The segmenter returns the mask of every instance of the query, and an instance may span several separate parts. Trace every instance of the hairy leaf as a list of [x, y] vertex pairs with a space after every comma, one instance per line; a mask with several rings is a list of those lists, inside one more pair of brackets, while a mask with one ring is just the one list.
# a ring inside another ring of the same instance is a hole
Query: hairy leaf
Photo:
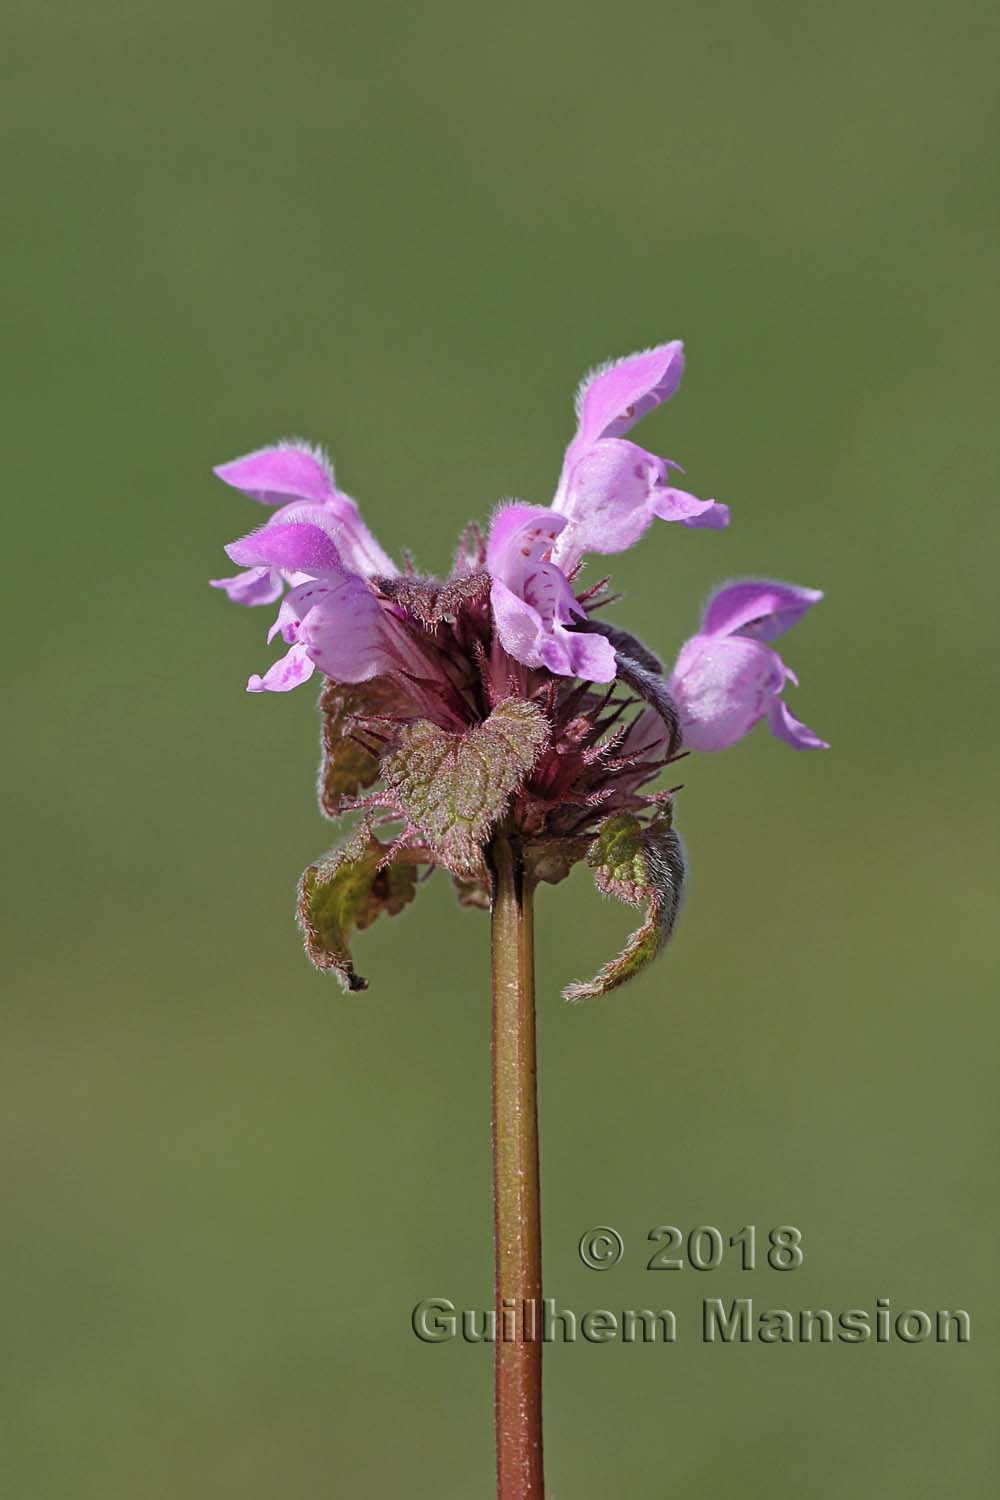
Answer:
[[539, 706], [524, 699], [510, 698], [497, 705], [487, 720], [462, 734], [450, 734], [427, 720], [419, 720], [401, 729], [393, 755], [385, 762], [386, 783], [395, 790], [404, 813], [442, 865], [459, 877], [480, 878], [483, 873], [482, 849], [494, 824], [500, 819], [550, 737], [548, 721]]
[[345, 990], [364, 990], [369, 983], [355, 971], [349, 947], [352, 931], [370, 926], [383, 911], [395, 916], [413, 899], [416, 891], [417, 864], [412, 851], [403, 851], [390, 863], [380, 868], [389, 850], [365, 824], [360, 827], [344, 846], [304, 871], [299, 887], [297, 913], [309, 958], [318, 969], [335, 973]]
[[631, 813], [618, 813], [606, 819], [599, 829], [587, 858], [599, 889], [635, 907], [647, 906], [646, 922], [630, 936], [621, 954], [602, 968], [590, 982], [570, 984], [563, 992], [566, 999], [573, 1001], [604, 995], [631, 979], [664, 948], [672, 932], [678, 914], [684, 878], [683, 850], [667, 812], [646, 828]]
[[377, 677], [369, 681], [353, 685], [327, 680], [319, 699], [322, 723], [322, 757], [319, 774], [318, 789], [321, 810], [328, 818], [335, 819], [341, 815], [344, 805], [378, 780], [380, 775], [380, 757], [361, 743], [357, 735], [366, 717], [378, 717], [390, 713], [398, 697], [398, 687], [390, 677]]

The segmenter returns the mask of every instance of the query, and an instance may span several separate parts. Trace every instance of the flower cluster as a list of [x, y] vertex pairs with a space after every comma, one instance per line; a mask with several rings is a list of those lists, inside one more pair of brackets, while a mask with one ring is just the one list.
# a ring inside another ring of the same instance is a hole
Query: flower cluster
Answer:
[[363, 821], [345, 846], [305, 872], [298, 909], [310, 957], [353, 989], [363, 987], [349, 954], [349, 933], [412, 899], [421, 865], [448, 869], [467, 904], [489, 903], [489, 841], [499, 833], [515, 842], [527, 879], [557, 881], [585, 857], [600, 888], [649, 910], [624, 952], [592, 981], [566, 991], [574, 998], [613, 989], [663, 946], [676, 919], [684, 862], [672, 821], [672, 793], [646, 789], [682, 752], [724, 750], [765, 718], [772, 733], [796, 749], [824, 748], [824, 743], [789, 711], [782, 690], [797, 679], [771, 645], [821, 597], [818, 592], [766, 579], [727, 584], [710, 598], [699, 630], [683, 645], [671, 673], [636, 637], [604, 621], [608, 579], [577, 589], [584, 558], [629, 549], [657, 519], [684, 527], [724, 528], [729, 507], [697, 497], [670, 482], [679, 465], [645, 451], [625, 436], [641, 418], [675, 393], [683, 370], [683, 346], [675, 341], [599, 368], [582, 383], [576, 403], [577, 423], [550, 507], [507, 502], [497, 509], [486, 537], [472, 524], [462, 538], [451, 574], [442, 580], [397, 567], [371, 534], [322, 452], [298, 441], [266, 448], [217, 468], [218, 477], [272, 511], [265, 524], [225, 549], [241, 572], [212, 582], [238, 604], [280, 604], [267, 640], [279, 636], [287, 649], [247, 690], [285, 692], [322, 673], [323, 756], [320, 803], [329, 818], [360, 810]]

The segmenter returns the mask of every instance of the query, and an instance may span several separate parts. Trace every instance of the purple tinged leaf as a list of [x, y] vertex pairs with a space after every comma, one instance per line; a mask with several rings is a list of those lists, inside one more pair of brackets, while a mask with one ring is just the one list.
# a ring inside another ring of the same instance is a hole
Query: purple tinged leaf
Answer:
[[550, 739], [550, 727], [544, 714], [533, 702], [513, 697], [498, 704], [486, 720], [461, 734], [450, 734], [428, 720], [418, 720], [401, 728], [392, 754], [384, 763], [384, 774], [411, 826], [442, 865], [459, 878], [484, 878], [483, 850], [492, 828], [499, 821]]
[[394, 678], [383, 675], [362, 684], [348, 685], [327, 681], [319, 698], [322, 726], [322, 755], [318, 786], [320, 809], [327, 818], [334, 819], [341, 817], [346, 803], [379, 780], [381, 757], [362, 743], [367, 720], [381, 721], [400, 710], [400, 686]]
[[485, 605], [489, 594], [491, 581], [487, 572], [466, 572], [443, 583], [436, 579], [406, 575], [376, 580], [379, 593], [396, 603], [411, 616], [424, 625], [431, 626], [454, 620], [466, 611], [481, 608]]

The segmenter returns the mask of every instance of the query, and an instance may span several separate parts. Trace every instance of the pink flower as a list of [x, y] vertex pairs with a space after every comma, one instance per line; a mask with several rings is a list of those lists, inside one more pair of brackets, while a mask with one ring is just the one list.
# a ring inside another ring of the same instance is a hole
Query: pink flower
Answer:
[[508, 654], [527, 667], [546, 668], [557, 675], [576, 676], [596, 682], [609, 682], [617, 675], [614, 649], [603, 636], [574, 633], [572, 627], [587, 617], [563, 571], [549, 558], [567, 519], [550, 509], [512, 503], [501, 508], [493, 519], [486, 551], [486, 566], [492, 577], [491, 603], [498, 636]]
[[822, 596], [821, 592], [766, 580], [750, 580], [726, 586], [712, 596], [706, 609], [701, 631], [684, 643], [667, 686], [679, 713], [685, 748], [704, 751], [723, 750], [738, 741], [761, 719], [766, 717], [772, 733], [796, 749], [829, 748], [814, 732], [794, 717], [780, 695], [787, 680], [797, 685], [797, 679], [774, 649], [765, 644], [793, 626]]
[[[298, 440], [264, 448], [214, 469], [217, 476], [258, 503], [278, 507], [274, 519], [279, 521], [292, 506], [299, 512], [305, 502], [322, 512], [316, 523], [333, 527], [342, 561], [349, 570], [362, 576], [394, 576], [398, 571], [361, 519], [356, 503], [336, 487], [332, 463], [322, 451]], [[230, 578], [210, 580], [212, 586], [224, 590], [233, 602], [245, 605], [273, 604], [280, 596], [286, 584], [297, 582], [285, 569], [260, 566]]]
[[225, 548], [232, 560], [250, 569], [270, 569], [287, 578], [300, 579], [285, 598], [267, 639], [279, 632], [291, 649], [263, 675], [250, 677], [247, 691], [287, 691], [309, 679], [317, 665], [332, 679], [355, 684], [397, 667], [379, 601], [366, 579], [347, 567], [335, 539], [343, 534], [325, 508], [309, 504], [285, 507], [271, 523]]
[[578, 431], [567, 450], [558, 487], [551, 509], [516, 504], [503, 507], [495, 516], [487, 549], [486, 565], [493, 577], [492, 604], [498, 635], [507, 653], [526, 666], [601, 682], [613, 680], [617, 672], [615, 651], [605, 638], [577, 633], [587, 612], [578, 604], [569, 581], [586, 552], [612, 553], [625, 550], [640, 538], [656, 517], [692, 526], [719, 528], [728, 524], [728, 508], [710, 500], [705, 502], [669, 484], [669, 470], [679, 466], [651, 454], [622, 437], [640, 418], [675, 393], [683, 367], [682, 345], [675, 341], [600, 368], [584, 381], [577, 396]]
[[651, 454], [623, 437], [642, 417], [673, 395], [679, 385], [684, 363], [682, 342], [674, 341], [598, 368], [583, 381], [576, 397], [577, 431], [567, 450], [552, 508], [568, 519], [555, 547], [552, 558], [570, 575], [586, 552], [613, 553], [629, 549], [657, 518], [691, 527], [725, 528], [729, 521], [729, 508], [712, 500], [704, 501], [670, 484], [670, 470], [681, 466]]

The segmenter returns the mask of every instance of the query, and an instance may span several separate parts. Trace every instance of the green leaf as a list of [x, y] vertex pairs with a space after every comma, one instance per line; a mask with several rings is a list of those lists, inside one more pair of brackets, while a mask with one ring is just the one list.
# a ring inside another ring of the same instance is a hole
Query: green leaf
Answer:
[[353, 930], [367, 928], [383, 911], [394, 916], [415, 897], [418, 862], [427, 858], [421, 851], [403, 850], [388, 865], [382, 865], [390, 847], [381, 843], [366, 824], [361, 826], [344, 846], [304, 871], [299, 887], [297, 913], [309, 958], [318, 969], [335, 973], [345, 990], [364, 990], [369, 983], [355, 971], [349, 945]]
[[511, 698], [499, 704], [485, 721], [462, 734], [449, 733], [423, 719], [406, 726], [398, 736], [394, 753], [383, 765], [387, 784], [395, 791], [403, 811], [439, 862], [455, 875], [479, 880], [484, 874], [483, 848], [493, 825], [503, 816], [512, 797], [531, 770], [549, 738], [549, 723], [538, 705], [523, 699]]
[[646, 922], [630, 936], [621, 954], [604, 966], [590, 982], [570, 984], [563, 992], [565, 999], [575, 1001], [601, 996], [627, 982], [663, 950], [672, 932], [679, 909], [684, 877], [683, 851], [668, 811], [647, 827], [630, 813], [619, 813], [608, 818], [599, 829], [587, 857], [599, 889], [635, 907], [647, 906]]

